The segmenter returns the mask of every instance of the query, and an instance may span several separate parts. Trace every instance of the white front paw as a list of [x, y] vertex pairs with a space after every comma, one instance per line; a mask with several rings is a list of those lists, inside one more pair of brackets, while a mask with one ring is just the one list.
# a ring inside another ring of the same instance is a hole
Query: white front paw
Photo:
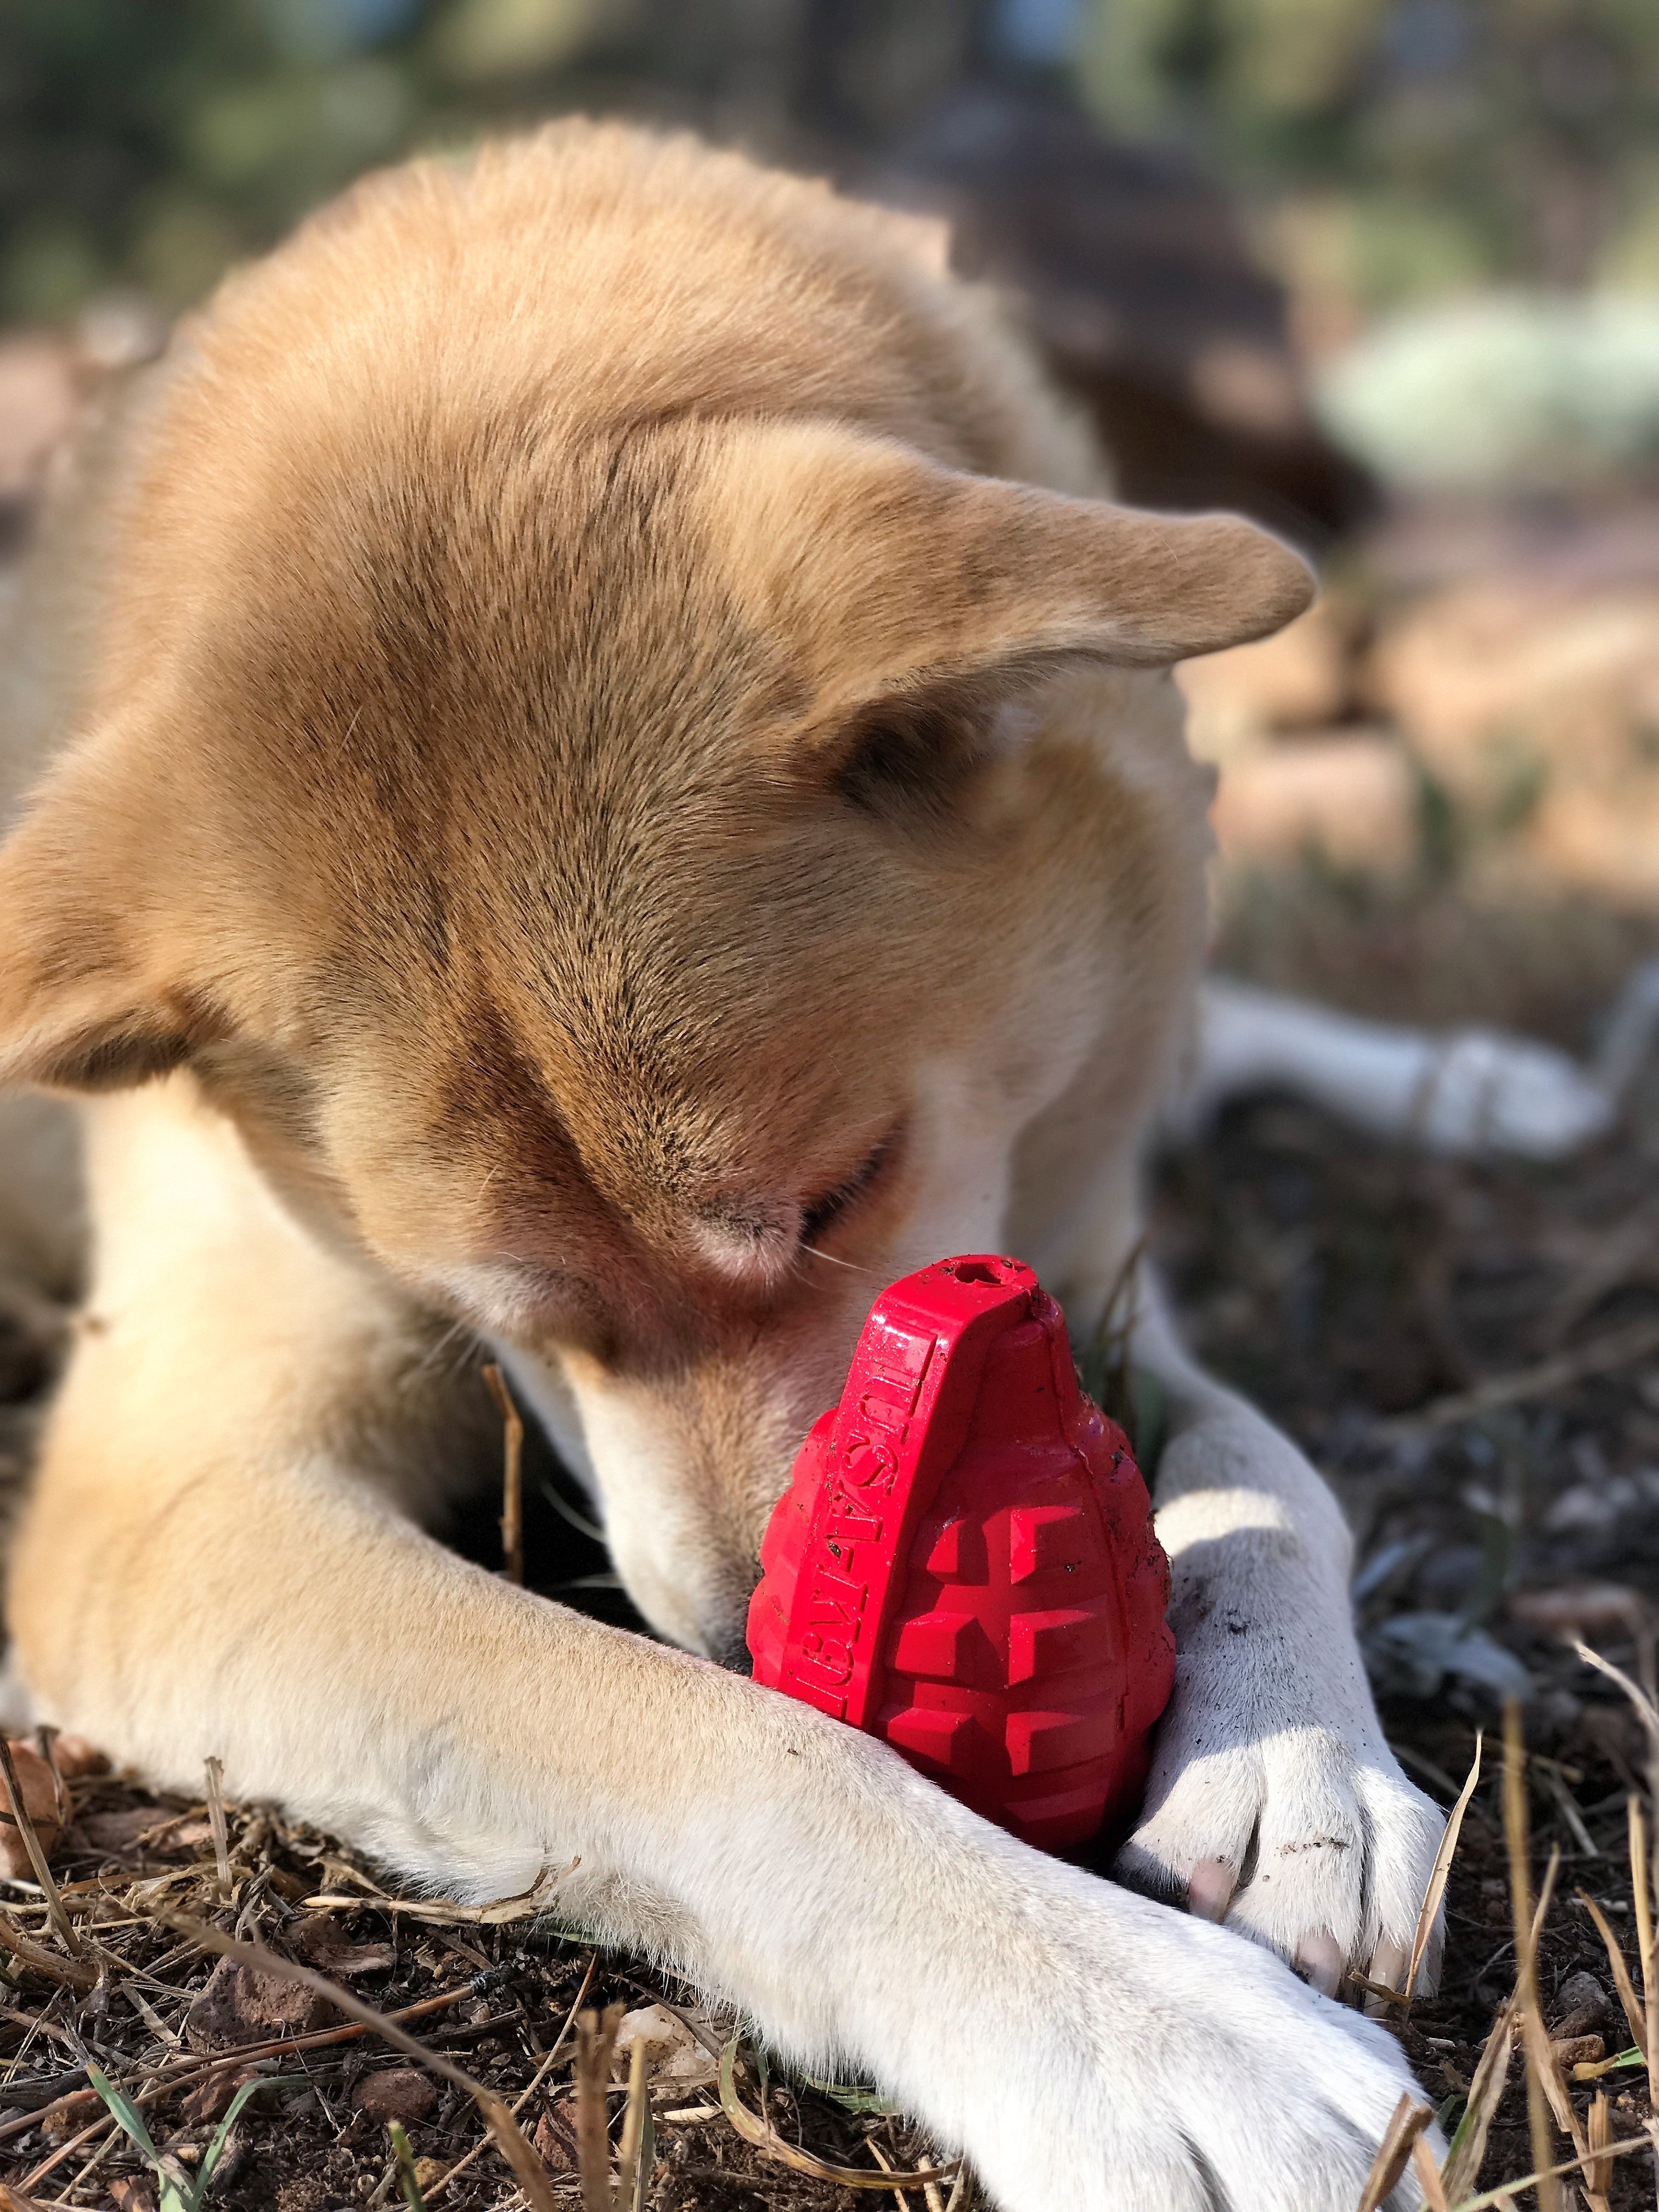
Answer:
[[[1251, 1712], [1203, 1662], [1180, 1670], [1176, 1696], [1160, 1732], [1141, 1820], [1116, 1861], [1119, 1876], [1140, 1887], [1187, 1899], [1193, 1910], [1273, 1948], [1332, 1994], [1348, 1968], [1398, 1987], [1407, 1960], [1443, 1822], [1437, 1808], [1405, 1778], [1369, 1716], [1328, 1721], [1277, 1717], [1259, 1700]], [[1440, 1965], [1438, 1932], [1419, 1977], [1419, 1990], [1433, 1988]]]
[[[976, 2168], [1002, 2212], [1352, 2212], [1401, 2094], [1417, 2092], [1397, 2046], [1385, 2030], [1310, 1990], [1263, 1953], [1217, 1929], [1120, 1891], [1109, 1914], [1073, 1913], [1065, 1959], [1044, 1996], [1045, 2026], [1004, 2043], [989, 2070], [996, 2087], [962, 2132]], [[1410, 2180], [1389, 2201], [1392, 2212], [1421, 2203]]]

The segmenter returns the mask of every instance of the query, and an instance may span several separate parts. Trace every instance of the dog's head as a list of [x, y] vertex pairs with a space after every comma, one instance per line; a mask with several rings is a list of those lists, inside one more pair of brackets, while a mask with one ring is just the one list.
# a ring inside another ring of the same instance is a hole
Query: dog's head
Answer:
[[665, 1633], [725, 1655], [738, 1642], [760, 1531], [807, 1423], [832, 1399], [864, 1312], [886, 1280], [944, 1252], [1000, 1241], [1020, 1134], [1091, 1076], [1110, 1029], [1121, 1116], [1139, 1114], [1164, 1072], [1170, 1014], [1194, 962], [1203, 812], [1167, 682], [1137, 673], [1270, 629], [1306, 599], [1302, 563], [1236, 519], [1161, 519], [958, 471], [898, 442], [823, 421], [668, 419], [586, 433], [489, 402], [407, 407], [368, 386], [283, 395], [210, 351], [167, 400], [130, 501], [85, 722], [0, 857], [0, 1049], [9, 1076], [73, 1089], [130, 1085], [187, 1066], [317, 1232], [367, 1252], [422, 1297], [549, 1360], [573, 1393], [623, 1577]]

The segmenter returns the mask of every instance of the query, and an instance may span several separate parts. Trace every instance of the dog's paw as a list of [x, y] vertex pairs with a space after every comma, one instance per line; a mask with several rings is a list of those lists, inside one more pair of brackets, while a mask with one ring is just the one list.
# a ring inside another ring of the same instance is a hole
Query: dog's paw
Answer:
[[[1397, 2045], [1384, 2029], [1306, 1988], [1273, 1958], [1218, 1929], [1118, 1892], [1108, 1935], [1086, 1911], [1073, 1916], [1066, 1956], [1044, 1997], [1049, 2027], [1028, 2029], [999, 2052], [1000, 2094], [987, 2100], [965, 2135], [970, 2158], [1003, 2212], [1352, 2212], [1400, 2095], [1418, 2094]], [[1420, 2203], [1416, 2186], [1407, 2180], [1388, 2202], [1392, 2212]]]
[[[1354, 1969], [1380, 1984], [1398, 1988], [1406, 1969], [1444, 1820], [1436, 1806], [1407, 1780], [1376, 1731], [1303, 1723], [1241, 1741], [1227, 1731], [1208, 1729], [1195, 1698], [1173, 1707], [1162, 1731], [1141, 1820], [1117, 1857], [1119, 1878], [1164, 1896], [1184, 1897], [1194, 1914], [1224, 1923], [1277, 1951], [1328, 1994]], [[1438, 1928], [1417, 1978], [1419, 1991], [1436, 1986], [1440, 1948]]]

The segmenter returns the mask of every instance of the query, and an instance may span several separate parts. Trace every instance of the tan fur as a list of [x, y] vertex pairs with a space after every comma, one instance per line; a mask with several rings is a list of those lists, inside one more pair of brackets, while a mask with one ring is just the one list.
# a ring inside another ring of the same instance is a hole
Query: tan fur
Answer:
[[[811, 2026], [786, 1942], [719, 1936], [734, 1863], [802, 1748], [812, 1772], [894, 1875], [936, 1814], [887, 1754], [450, 1562], [411, 1526], [472, 1474], [485, 1419], [475, 1376], [445, 1347], [454, 1322], [491, 1334], [598, 1490], [621, 1572], [655, 1626], [696, 1650], [736, 1656], [763, 1520], [881, 1283], [948, 1249], [1005, 1244], [1042, 1261], [1085, 1321], [1134, 1240], [1133, 1150], [1179, 1042], [1201, 949], [1205, 782], [1186, 757], [1169, 662], [1270, 629], [1306, 599], [1303, 564], [1240, 521], [1136, 515], [1094, 497], [1104, 478], [988, 300], [951, 282], [923, 228], [678, 141], [569, 124], [455, 166], [426, 162], [371, 179], [222, 291], [162, 366], [123, 460], [93, 655], [61, 755], [0, 858], [0, 1056], [12, 1077], [88, 1091], [96, 1261], [92, 1300], [13, 1569], [10, 1618], [39, 1705], [176, 1781], [216, 1749], [234, 1787], [279, 1795], [446, 1883], [511, 1886], [568, 1840], [587, 1869], [574, 1906], [761, 2008], [782, 2040], [870, 2045], [849, 2014]], [[945, 2058], [909, 2092], [961, 2130]], [[723, 1742], [760, 1794], [707, 1796]], [[1341, 1550], [1313, 1492], [1297, 1556]], [[1194, 1420], [1231, 1420], [1195, 1385]]]

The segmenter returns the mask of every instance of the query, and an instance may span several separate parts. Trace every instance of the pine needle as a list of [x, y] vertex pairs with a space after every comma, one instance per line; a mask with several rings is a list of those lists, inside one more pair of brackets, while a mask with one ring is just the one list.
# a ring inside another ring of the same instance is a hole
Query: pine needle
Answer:
[[216, 1756], [209, 1756], [205, 1761], [207, 1812], [215, 1854], [220, 1901], [227, 1905], [232, 1901], [234, 1887], [228, 1851], [228, 1833], [222, 1785], [223, 1763]]
[[895, 2190], [923, 2187], [927, 2182], [940, 2183], [957, 2178], [959, 2169], [957, 2161], [945, 2167], [884, 2175], [823, 2161], [786, 2142], [766, 2121], [744, 2107], [736, 2093], [734, 2071], [739, 2041], [735, 2037], [725, 2046], [720, 2061], [720, 2098], [721, 2106], [737, 2132], [750, 2143], [795, 2171], [854, 2190]]
[[1478, 2185], [1490, 2127], [1505, 2093], [1514, 2046], [1517, 2001], [1513, 1994], [1500, 2011], [1489, 2034], [1472, 2081], [1465, 2111], [1453, 2137], [1443, 2173], [1446, 2193], [1455, 2202]]
[[1437, 1923], [1465, 1816], [1481, 1775], [1483, 1733], [1477, 1730], [1474, 1755], [1469, 1774], [1449, 1815], [1422, 1901], [1402, 1992], [1408, 2006], [1416, 1990], [1417, 1980]]
[[1559, 2212], [1559, 2193], [1551, 2172], [1552, 2151], [1544, 2079], [1547, 2060], [1540, 2063], [1539, 2044], [1547, 2042], [1538, 2002], [1534, 1931], [1528, 1858], [1528, 1832], [1521, 1711], [1518, 1700], [1505, 1700], [1503, 1805], [1518, 1966], [1516, 1991], [1526, 2069], [1528, 2112], [1534, 2167], [1540, 2177], [1536, 2184], [1538, 2212]]
[[1644, 2064], [1648, 2058], [1647, 2031], [1644, 2008], [1638, 2001], [1618, 1940], [1598, 1903], [1580, 1887], [1576, 1893], [1602, 1938], [1615, 1986], [1636, 2047], [1641, 2051]]
[[1398, 2185], [1423, 2134], [1434, 2118], [1431, 2106], [1418, 2104], [1408, 2091], [1401, 2095], [1393, 2112], [1361, 2192], [1357, 2212], [1376, 2212]]

